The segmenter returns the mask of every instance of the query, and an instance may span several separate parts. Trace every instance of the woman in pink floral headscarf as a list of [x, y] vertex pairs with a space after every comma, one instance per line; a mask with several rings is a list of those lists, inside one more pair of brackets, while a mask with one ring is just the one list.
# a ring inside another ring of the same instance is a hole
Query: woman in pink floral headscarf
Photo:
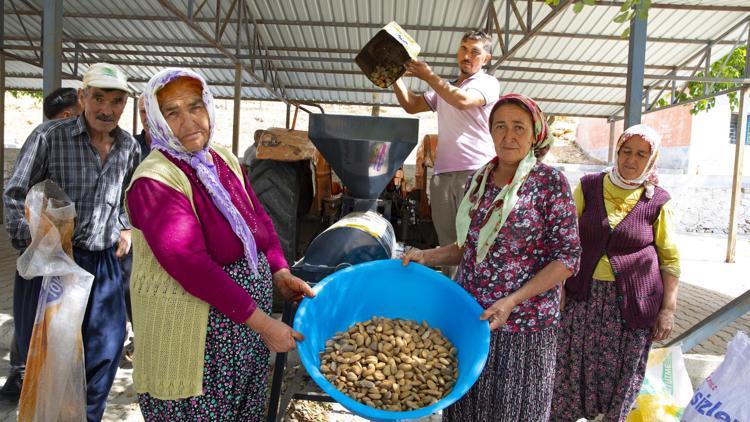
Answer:
[[557, 368], [551, 421], [574, 421], [583, 417], [592, 419], [603, 413], [605, 421], [623, 421], [628, 415], [643, 381], [651, 341], [667, 340], [672, 330], [680, 267], [678, 250], [674, 242], [673, 217], [669, 194], [658, 185], [656, 166], [661, 138], [657, 132], [645, 125], [635, 125], [626, 130], [617, 141], [617, 157], [615, 165], [601, 173], [584, 176], [574, 193], [579, 221], [579, 232], [583, 251], [579, 273], [566, 281], [564, 292], [566, 298], [558, 340]]

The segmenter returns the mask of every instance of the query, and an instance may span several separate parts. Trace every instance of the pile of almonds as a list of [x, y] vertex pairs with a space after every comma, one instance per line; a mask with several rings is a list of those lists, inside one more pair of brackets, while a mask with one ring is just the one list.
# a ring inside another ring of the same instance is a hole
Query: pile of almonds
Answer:
[[377, 65], [373, 70], [369, 77], [373, 83], [382, 88], [386, 88], [393, 84], [399, 77], [402, 70], [402, 67], [392, 63], [389, 63], [385, 65]]
[[357, 323], [346, 331], [338, 333], [325, 343], [325, 348], [320, 357], [320, 371], [335, 387], [348, 396], [371, 407], [392, 411], [405, 411], [418, 409], [433, 404], [449, 393], [454, 386], [458, 373], [455, 347], [441, 334], [440, 330], [431, 328], [423, 321], [421, 325], [413, 321], [374, 317], [363, 323]]

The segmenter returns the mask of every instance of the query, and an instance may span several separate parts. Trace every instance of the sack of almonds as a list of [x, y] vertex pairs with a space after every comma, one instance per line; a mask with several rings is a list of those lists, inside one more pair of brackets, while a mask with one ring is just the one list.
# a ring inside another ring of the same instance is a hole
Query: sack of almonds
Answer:
[[408, 320], [374, 317], [368, 321], [356, 324], [346, 331], [338, 333], [326, 342], [324, 351], [320, 355], [320, 371], [336, 388], [351, 398], [374, 408], [391, 411], [405, 411], [414, 410], [434, 404], [452, 391], [458, 375], [457, 350], [442, 334], [439, 329], [430, 328], [424, 320], [420, 323]]

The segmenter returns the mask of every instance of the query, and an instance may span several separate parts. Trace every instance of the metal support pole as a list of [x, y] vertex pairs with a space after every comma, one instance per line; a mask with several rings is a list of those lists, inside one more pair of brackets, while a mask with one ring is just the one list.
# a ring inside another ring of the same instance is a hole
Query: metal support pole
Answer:
[[671, 347], [678, 344], [684, 354], [704, 340], [712, 336], [726, 326], [750, 311], [750, 290], [748, 290], [700, 322], [670, 341], [665, 347]]
[[[134, 136], [139, 133], [138, 132], [138, 122], [139, 118], [138, 101], [138, 97], [134, 95], [133, 100], [133, 108], [132, 135]], [[141, 157], [144, 158], [146, 157]]]
[[[711, 53], [711, 44], [709, 43], [706, 47], [706, 52], [704, 66], [704, 76], [706, 77], [710, 76]], [[704, 82], [703, 87], [703, 94], [704, 96], [709, 94], [709, 82]]]
[[187, 14], [188, 18], [192, 21], [193, 19], [194, 13], [193, 15], [194, 7], [194, 0], [190, 0], [188, 1]]
[[611, 165], [614, 163], [615, 149], [615, 144], [616, 140], [615, 135], [615, 120], [611, 120], [610, 123], [609, 145], [608, 152], [608, 158], [607, 162]]
[[626, 93], [626, 103], [624, 112], [625, 122], [624, 129], [641, 122], [642, 109], [643, 89], [645, 66], [645, 56], [647, 32], [647, 21], [640, 18], [640, 14], [636, 11], [635, 15], [631, 21], [629, 41]]
[[[4, 141], [5, 123], [5, 55], [0, 53], [0, 192], [4, 192], [5, 168], [5, 145]], [[4, 41], [5, 37], [4, 32], [4, 0], [0, 0], [0, 51], [4, 51]], [[4, 224], [4, 206], [3, 201], [0, 201], [0, 224]]]
[[240, 120], [240, 116], [242, 80], [242, 66], [240, 62], [236, 63], [235, 74], [234, 101], [233, 127], [232, 144], [232, 150], [235, 155], [239, 157], [239, 142]]
[[[275, 422], [280, 419], [284, 414], [286, 409], [279, 409], [279, 405], [281, 400], [281, 390], [283, 382], [283, 377], [287, 359], [287, 353], [276, 353], [274, 362], [274, 366], [267, 417], [267, 422]], [[282, 322], [291, 325], [295, 314], [295, 310], [290, 301], [285, 301], [282, 316]], [[281, 415], [278, 415], [280, 411]]]
[[290, 129], [291, 107], [291, 106], [288, 102], [286, 105], [286, 129]]
[[527, 3], [527, 28], [531, 29], [532, 28], [533, 20], [533, 4], [532, 0], [528, 0]]
[[[510, 0], [505, 0], [506, 7], [505, 22], [504, 29], [505, 45], [510, 49], [510, 21], [511, 11]], [[497, 35], [500, 36], [500, 34]]]
[[236, 36], [235, 55], [240, 56], [241, 50], [241, 37], [243, 20], [244, 0], [239, 0], [239, 4], [237, 10], [238, 16]]
[[62, 62], [62, 36], [63, 0], [44, 0], [43, 19], [43, 94], [45, 97], [53, 91], [61, 86]]

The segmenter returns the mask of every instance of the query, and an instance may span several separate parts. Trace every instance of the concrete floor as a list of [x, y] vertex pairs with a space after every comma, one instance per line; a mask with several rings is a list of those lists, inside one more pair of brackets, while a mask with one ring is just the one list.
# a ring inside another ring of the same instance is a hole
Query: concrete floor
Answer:
[[[673, 337], [697, 323], [746, 290], [750, 288], [750, 239], [742, 238], [738, 243], [736, 264], [723, 263], [727, 239], [717, 236], [681, 234], [679, 240], [682, 256], [683, 274], [678, 299], [678, 306]], [[0, 357], [0, 383], [4, 383], [8, 367], [8, 349], [13, 329], [12, 314], [12, 295], [16, 253], [11, 247], [4, 230], [0, 236]], [[136, 396], [132, 386], [132, 370], [124, 367], [119, 371], [109, 398], [104, 421], [143, 421], [138, 408]], [[750, 313], [734, 322], [696, 347], [690, 352], [711, 355], [724, 355], [727, 342], [740, 330], [750, 333]], [[330, 421], [361, 421], [364, 420], [352, 415], [338, 405], [327, 415]], [[0, 421], [16, 420], [16, 404], [0, 402]], [[306, 374], [289, 374], [304, 381]], [[429, 420], [441, 420], [437, 414]]]

